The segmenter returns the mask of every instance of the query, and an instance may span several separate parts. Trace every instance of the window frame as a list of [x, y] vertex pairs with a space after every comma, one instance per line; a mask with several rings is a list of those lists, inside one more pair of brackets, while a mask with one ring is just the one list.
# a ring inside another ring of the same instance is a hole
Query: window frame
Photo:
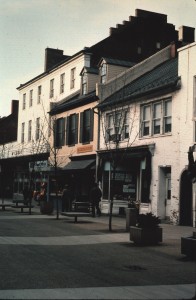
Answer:
[[49, 97], [52, 98], [54, 97], [54, 78], [50, 80], [50, 93]]
[[78, 114], [75, 113], [70, 115], [67, 118], [66, 135], [66, 145], [71, 146], [73, 146], [78, 143]]
[[65, 73], [62, 73], [60, 76], [60, 94], [64, 93], [65, 81]]
[[29, 120], [28, 125], [28, 141], [31, 141], [32, 139], [32, 120]]
[[65, 118], [61, 117], [63, 118], [58, 118], [55, 123], [55, 139], [54, 144], [56, 148], [60, 148], [65, 145]]
[[26, 108], [26, 93], [23, 94], [23, 99], [22, 110], [25, 110]]
[[94, 122], [94, 114], [93, 109], [87, 109], [80, 113], [80, 143], [87, 144], [88, 144], [92, 141], [93, 141]]
[[100, 83], [102, 84], [106, 83], [107, 77], [107, 64], [105, 62], [101, 65], [100, 70]]
[[24, 143], [25, 137], [25, 122], [23, 122], [21, 126], [21, 143]]
[[[142, 138], [160, 135], [168, 135], [172, 133], [172, 97], [169, 97], [151, 102], [147, 103], [149, 104], [144, 104], [140, 106], [140, 126], [141, 124], [140, 138]], [[149, 107], [149, 116], [146, 120], [145, 118], [145, 113], [144, 109]], [[155, 110], [156, 105], [160, 105], [160, 117], [156, 112], [156, 108]], [[155, 125], [156, 121], [157, 122], [160, 121], [160, 132], [158, 132], [158, 127], [156, 130]], [[169, 109], [169, 114], [167, 114], [166, 109], [166, 105], [168, 102], [170, 106]], [[170, 123], [166, 124], [166, 120], [167, 120], [171, 119]], [[145, 128], [149, 128], [148, 132], [146, 134], [145, 132]], [[166, 125], [168, 125], [168, 129], [170, 126], [170, 130], [166, 130]], [[146, 123], [148, 123], [149, 127], [145, 126]]]
[[42, 85], [40, 85], [38, 86], [37, 99], [37, 104], [40, 104], [41, 102], [41, 97], [42, 89]]
[[88, 73], [84, 72], [81, 79], [82, 93], [82, 95], [86, 95], [87, 93], [87, 78], [88, 80], [87, 74]]
[[40, 117], [36, 118], [36, 128], [35, 135], [35, 139], [37, 142], [40, 138]]
[[29, 107], [32, 107], [33, 105], [33, 90], [32, 88], [29, 92]]
[[76, 75], [76, 67], [75, 67], [71, 69], [70, 74], [70, 89], [74, 89], [75, 87], [75, 81], [76, 77], [75, 79]]
[[[113, 141], [113, 135], [116, 134], [116, 139], [119, 134], [120, 138], [119, 141], [123, 141], [128, 139], [129, 137], [129, 121], [128, 123], [129, 115], [129, 111], [130, 110], [126, 109], [122, 111], [121, 111], [111, 112], [106, 114], [106, 141], [111, 142]], [[128, 136], [127, 133], [127, 127], [128, 129]]]

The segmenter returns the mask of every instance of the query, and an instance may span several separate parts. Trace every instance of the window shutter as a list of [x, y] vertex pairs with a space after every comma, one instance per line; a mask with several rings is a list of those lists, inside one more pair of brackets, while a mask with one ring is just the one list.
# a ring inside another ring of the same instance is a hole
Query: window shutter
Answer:
[[54, 148], [57, 147], [57, 120], [55, 120], [53, 124], [53, 144]]
[[93, 137], [94, 127], [94, 112], [92, 108], [90, 111], [90, 141], [93, 141]]
[[67, 117], [66, 120], [66, 145], [69, 145], [69, 127], [70, 117]]
[[78, 124], [79, 114], [76, 114], [75, 117], [75, 144], [79, 143], [78, 142]]
[[80, 114], [80, 137], [79, 142], [82, 143], [83, 141], [83, 117], [84, 113], [82, 111]]
[[65, 118], [63, 118], [62, 121], [62, 143], [61, 144], [62, 146], [65, 145]]

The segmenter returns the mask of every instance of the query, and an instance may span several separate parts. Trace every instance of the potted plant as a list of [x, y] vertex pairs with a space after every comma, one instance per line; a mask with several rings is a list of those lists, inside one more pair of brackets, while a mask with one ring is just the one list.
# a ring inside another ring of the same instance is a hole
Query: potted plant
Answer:
[[151, 213], [146, 213], [148, 214], [139, 214], [137, 220], [136, 226], [130, 226], [130, 240], [139, 245], [152, 245], [157, 244], [162, 241], [162, 228], [158, 226], [161, 223], [160, 218], [156, 216]]

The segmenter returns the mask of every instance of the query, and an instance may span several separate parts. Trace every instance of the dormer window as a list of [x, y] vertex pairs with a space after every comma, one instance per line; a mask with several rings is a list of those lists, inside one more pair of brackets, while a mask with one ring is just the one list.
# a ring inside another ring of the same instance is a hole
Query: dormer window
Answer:
[[105, 83], [106, 81], [107, 67], [105, 63], [103, 63], [100, 69], [101, 83]]
[[86, 95], [87, 93], [87, 75], [85, 72], [82, 76], [82, 95]]

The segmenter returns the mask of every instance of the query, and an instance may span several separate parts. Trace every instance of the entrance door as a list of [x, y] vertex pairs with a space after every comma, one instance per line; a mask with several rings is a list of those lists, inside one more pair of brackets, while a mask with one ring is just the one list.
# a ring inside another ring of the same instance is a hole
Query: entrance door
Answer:
[[187, 171], [184, 171], [181, 176], [180, 193], [180, 225], [188, 226], [192, 226], [193, 221], [192, 217], [192, 199], [193, 195], [192, 190], [192, 184], [191, 180], [188, 176]]
[[158, 214], [161, 219], [166, 219], [166, 217], [169, 217], [169, 214], [171, 202], [171, 167], [167, 166], [169, 167], [160, 167], [159, 170], [159, 190], [158, 209]]

